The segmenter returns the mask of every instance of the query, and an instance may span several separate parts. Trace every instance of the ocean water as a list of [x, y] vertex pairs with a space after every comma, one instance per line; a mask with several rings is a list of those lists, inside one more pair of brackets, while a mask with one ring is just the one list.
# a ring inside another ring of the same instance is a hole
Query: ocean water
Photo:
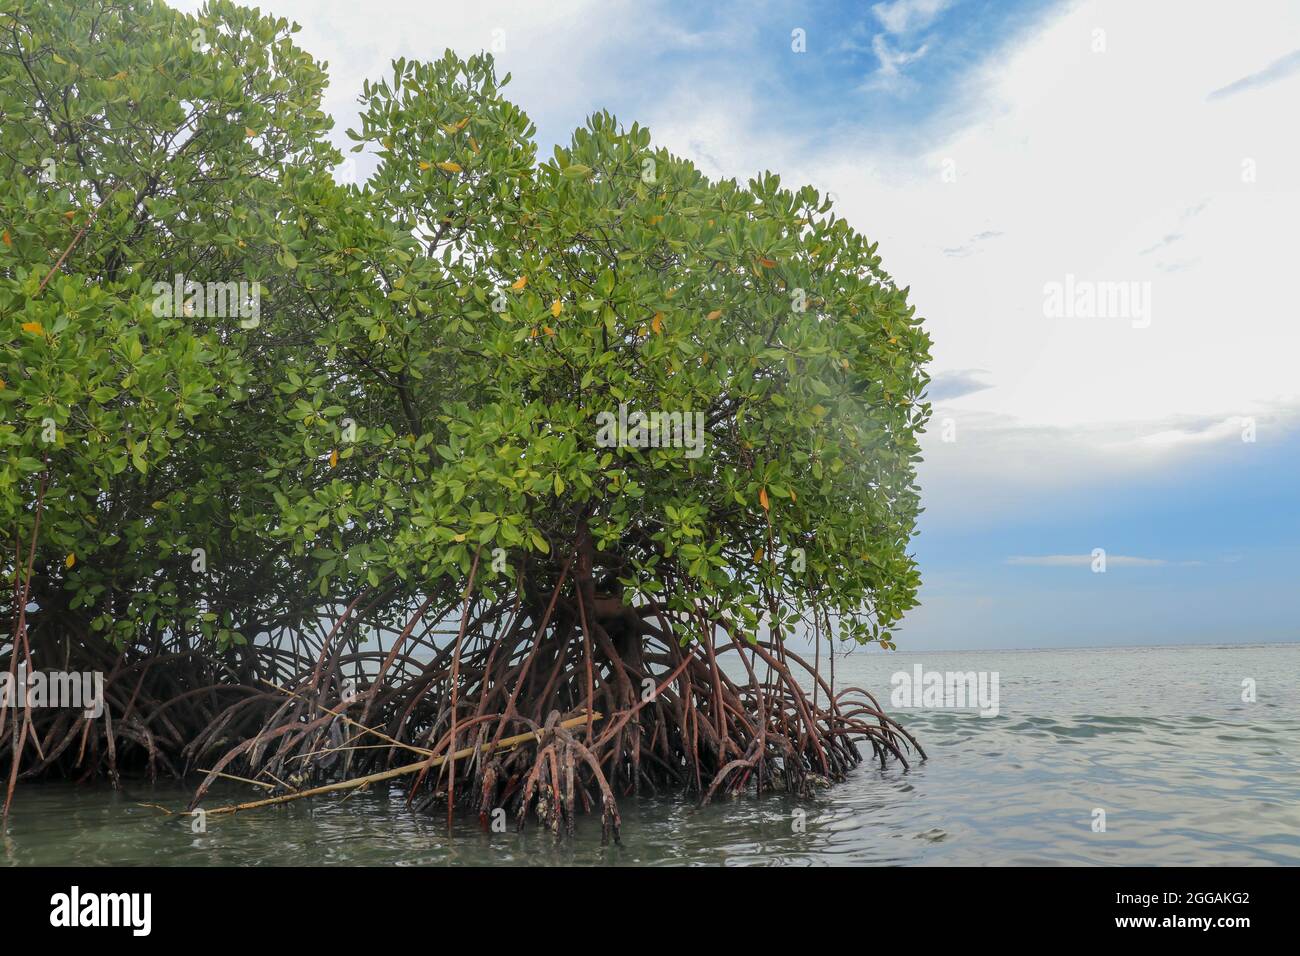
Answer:
[[[482, 833], [474, 820], [460, 820], [449, 836], [444, 820], [409, 814], [398, 791], [353, 794], [208, 820], [207, 833], [192, 834], [189, 819], [166, 815], [144, 803], [181, 808], [189, 791], [172, 785], [126, 784], [122, 791], [51, 784], [21, 786], [8, 827], [0, 838], [0, 861], [9, 865], [548, 864], [661, 865], [891, 864], [1236, 865], [1300, 864], [1300, 644], [848, 655], [836, 663], [837, 685], [862, 685], [888, 701], [892, 673], [912, 670], [998, 673], [999, 714], [988, 718], [969, 710], [893, 710], [930, 754], [907, 771], [863, 764], [848, 780], [802, 802], [777, 794], [726, 800], [702, 809], [686, 798], [624, 800], [622, 844], [601, 846], [598, 819], [580, 819], [576, 839], [557, 841], [531, 824], [523, 833]], [[215, 793], [209, 804], [250, 799], [249, 788], [233, 785]], [[1255, 701], [1243, 701], [1244, 682], [1253, 682]]]

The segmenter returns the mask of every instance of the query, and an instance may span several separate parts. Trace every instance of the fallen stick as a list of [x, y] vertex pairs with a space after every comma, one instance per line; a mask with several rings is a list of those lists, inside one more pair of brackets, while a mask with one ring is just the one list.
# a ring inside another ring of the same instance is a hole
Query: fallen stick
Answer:
[[[334, 783], [290, 794], [235, 805], [225, 806], [204, 811], [207, 816], [223, 814], [287, 803], [307, 797], [345, 790], [351, 790], [441, 765], [448, 760], [447, 755], [430, 759], [426, 759], [362, 777]], [[528, 741], [540, 739], [541, 731], [524, 733], [503, 739], [494, 745], [490, 743], [461, 749], [450, 755], [450, 759], [457, 760], [481, 752], [485, 755], [500, 750], [508, 749]], [[588, 718], [585, 712], [581, 715], [562, 722], [557, 726], [566, 729], [587, 724]], [[591, 721], [601, 720], [603, 715], [597, 712], [591, 714]]]

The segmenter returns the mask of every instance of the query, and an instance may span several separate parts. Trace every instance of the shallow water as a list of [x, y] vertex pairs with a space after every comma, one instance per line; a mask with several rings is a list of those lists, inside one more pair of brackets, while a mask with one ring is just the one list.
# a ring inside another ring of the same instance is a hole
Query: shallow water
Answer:
[[[7, 831], [0, 838], [0, 860], [9, 864], [129, 865], [438, 864], [1178, 864], [1207, 865], [1300, 863], [1300, 644], [1253, 646], [929, 653], [855, 654], [836, 662], [837, 685], [859, 684], [888, 701], [891, 674], [922, 664], [926, 670], [999, 672], [1000, 714], [987, 719], [969, 711], [894, 711], [931, 756], [908, 771], [862, 766], [846, 781], [803, 803], [778, 795], [732, 800], [702, 809], [683, 799], [624, 800], [622, 844], [601, 847], [598, 820], [581, 819], [576, 839], [559, 843], [531, 826], [523, 833], [484, 834], [473, 820], [460, 821], [449, 839], [443, 821], [407, 813], [398, 792], [357, 794], [209, 820], [207, 834], [192, 834], [188, 818], [168, 817], [139, 803], [183, 806], [188, 789], [127, 783], [122, 792], [57, 784], [20, 787]], [[232, 785], [208, 803], [250, 799], [247, 788]], [[1242, 681], [1256, 681], [1257, 702], [1242, 702]], [[1093, 832], [1094, 809], [1105, 810], [1105, 832]]]

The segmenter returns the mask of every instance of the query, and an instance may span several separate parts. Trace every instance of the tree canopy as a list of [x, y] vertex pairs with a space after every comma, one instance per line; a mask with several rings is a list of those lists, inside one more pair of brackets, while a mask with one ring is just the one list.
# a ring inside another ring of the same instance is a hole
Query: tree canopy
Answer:
[[[180, 627], [223, 648], [366, 590], [394, 608], [416, 596], [512, 592], [532, 601], [554, 586], [587, 537], [598, 574], [627, 601], [784, 634], [813, 609], [843, 637], [892, 645], [890, 629], [915, 602], [919, 576], [908, 548], [920, 507], [915, 474], [930, 342], [906, 295], [884, 270], [876, 245], [854, 230], [813, 187], [785, 188], [776, 174], [716, 182], [653, 143], [648, 129], [599, 113], [540, 161], [530, 119], [505, 98], [490, 55], [394, 63], [390, 75], [363, 83], [360, 126], [347, 134], [377, 165], [362, 185], [336, 182], [322, 66], [291, 43], [295, 25], [217, 0], [193, 17], [149, 0], [101, 0], [73, 5], [11, 0], [0, 15], [0, 448], [0, 526], [11, 537], [4, 566], [19, 578], [37, 520], [32, 580], [41, 610], [85, 622], [121, 644]], [[600, 441], [600, 416], [622, 411], [703, 416], [700, 447], [637, 447]], [[258, 316], [157, 307], [156, 283], [260, 283]]]

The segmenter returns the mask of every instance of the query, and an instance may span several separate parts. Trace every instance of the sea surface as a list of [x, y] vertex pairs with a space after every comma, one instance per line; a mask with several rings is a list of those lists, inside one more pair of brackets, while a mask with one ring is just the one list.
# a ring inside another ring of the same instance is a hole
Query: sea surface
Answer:
[[[475, 820], [460, 820], [449, 837], [442, 819], [410, 814], [397, 791], [339, 796], [208, 820], [207, 833], [191, 833], [191, 821], [142, 804], [182, 808], [190, 791], [172, 784], [126, 783], [121, 791], [56, 783], [20, 786], [8, 827], [0, 837], [0, 862], [11, 865], [411, 865], [783, 865], [866, 864], [1300, 865], [1300, 644], [1018, 651], [855, 653], [836, 660], [837, 685], [862, 685], [887, 701], [895, 671], [981, 672], [998, 675], [999, 715], [986, 718], [971, 710], [893, 709], [930, 755], [907, 771], [864, 764], [847, 780], [802, 803], [780, 794], [727, 800], [702, 809], [686, 798], [624, 799], [622, 844], [601, 846], [598, 819], [580, 819], [576, 839], [559, 841], [530, 824], [524, 832], [482, 833]], [[215, 791], [208, 805], [252, 799], [251, 788], [233, 784]]]

